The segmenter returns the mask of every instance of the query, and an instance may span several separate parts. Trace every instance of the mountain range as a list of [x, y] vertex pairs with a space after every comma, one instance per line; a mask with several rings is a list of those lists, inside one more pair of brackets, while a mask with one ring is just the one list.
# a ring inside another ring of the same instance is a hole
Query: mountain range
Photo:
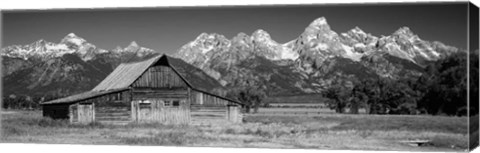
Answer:
[[393, 79], [420, 76], [423, 72], [423, 68], [429, 63], [448, 56], [460, 50], [437, 41], [432, 42], [423, 40], [407, 27], [402, 27], [395, 31], [391, 35], [378, 37], [365, 32], [358, 27], [340, 34], [332, 30], [323, 16], [310, 23], [298, 37], [284, 44], [276, 43], [266, 31], [258, 29], [249, 36], [244, 33], [240, 33], [231, 39], [227, 39], [222, 35], [214, 33], [210, 34], [202, 33], [194, 40], [181, 47], [175, 56], [204, 70], [207, 74], [220, 81], [223, 85], [232, 87], [244, 84], [253, 80], [267, 89], [269, 95], [277, 95], [311, 93], [317, 93], [334, 84], [351, 84], [352, 80], [370, 77], [383, 77]]
[[[338, 33], [332, 30], [324, 17], [320, 17], [307, 26], [304, 31], [296, 38], [283, 44], [277, 42], [264, 30], [257, 30], [250, 35], [240, 33], [229, 40], [224, 35], [213, 33], [202, 33], [192, 41], [182, 46], [173, 56], [182, 60], [202, 70], [211, 77], [219, 81], [223, 86], [228, 87], [251, 84], [265, 89], [270, 96], [281, 95], [293, 95], [311, 93], [318, 93], [334, 84], [342, 84], [348, 86], [352, 81], [364, 78], [377, 77], [396, 79], [420, 76], [427, 64], [448, 56], [461, 50], [437, 41], [424, 41], [407, 27], [401, 27], [390, 35], [378, 37], [368, 33], [357, 27], [343, 33]], [[41, 40], [25, 45], [15, 45], [2, 48], [3, 67], [4, 94], [27, 95], [50, 95], [63, 96], [88, 90], [92, 88], [111, 72], [120, 63], [146, 59], [161, 53], [147, 48], [141, 47], [134, 41], [125, 48], [119, 47], [109, 50], [101, 49], [72, 33], [65, 36], [58, 44]]]
[[98, 48], [84, 39], [71, 33], [66, 36], [58, 43], [54, 43], [43, 40], [39, 40], [31, 44], [25, 45], [15, 45], [2, 48], [2, 65], [3, 89], [4, 95], [13, 95], [44, 96], [46, 95], [59, 97], [89, 90], [105, 78], [117, 66], [121, 63], [125, 62], [142, 60], [157, 55], [158, 53], [148, 48], [140, 47], [135, 41], [124, 48], [118, 47], [111, 50], [106, 50]]

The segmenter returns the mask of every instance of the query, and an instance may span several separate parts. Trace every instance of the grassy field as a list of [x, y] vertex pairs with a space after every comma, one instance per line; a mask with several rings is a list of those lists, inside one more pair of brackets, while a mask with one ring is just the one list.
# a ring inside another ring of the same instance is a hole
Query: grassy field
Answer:
[[[321, 108], [311, 107], [293, 107], [289, 108], [279, 107], [271, 107], [267, 108], [259, 108], [258, 113], [258, 114], [271, 115], [317, 115], [332, 114], [336, 114], [335, 110], [330, 109], [325, 107]], [[366, 112], [366, 110], [362, 108], [359, 109], [359, 114], [365, 114]], [[345, 109], [345, 112], [349, 112], [349, 109]]]
[[[165, 125], [157, 124], [123, 125], [104, 125], [96, 123], [85, 125], [70, 125], [65, 121], [53, 120], [41, 117], [41, 112], [9, 111], [2, 113], [2, 128], [1, 142], [73, 144], [138, 145], [188, 146], [229, 147], [283, 148], [331, 149], [354, 150], [392, 150], [415, 151], [464, 151], [467, 147], [468, 140], [467, 129], [467, 117], [413, 116], [350, 115], [329, 114], [314, 116], [283, 116], [249, 115], [245, 117], [245, 123], [241, 124], [207, 125]], [[426, 139], [431, 140], [431, 144], [420, 147], [410, 146], [400, 141], [414, 139]]]

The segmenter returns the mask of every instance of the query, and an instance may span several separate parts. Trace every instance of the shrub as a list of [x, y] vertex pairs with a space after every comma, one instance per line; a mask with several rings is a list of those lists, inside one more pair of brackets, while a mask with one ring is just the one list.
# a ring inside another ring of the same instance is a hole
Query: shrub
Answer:
[[273, 134], [276, 138], [280, 137], [284, 135], [288, 135], [290, 133], [283, 131], [274, 131]]
[[247, 131], [242, 132], [242, 134], [251, 135], [255, 133], [253, 130], [249, 129], [245, 130]]
[[11, 126], [3, 126], [1, 132], [1, 136], [19, 135], [23, 135], [24, 134], [28, 132], [25, 129], [21, 128], [19, 128]]
[[366, 138], [372, 135], [373, 132], [370, 130], [360, 130], [362, 131], [357, 131], [357, 134], [361, 137], [365, 139]]
[[56, 120], [49, 118], [41, 118], [38, 122], [38, 126], [43, 127], [65, 127], [69, 125], [68, 121], [64, 120]]
[[259, 129], [258, 129], [253, 133], [256, 135], [260, 135], [258, 136], [270, 138], [274, 136], [268, 131], [266, 131]]
[[174, 132], [162, 133], [158, 133], [155, 135], [151, 137], [129, 137], [126, 138], [124, 137], [120, 140], [128, 144], [132, 144], [151, 145], [169, 145], [176, 146], [186, 144], [189, 139], [190, 138], [186, 136], [186, 132], [172, 131]]
[[235, 129], [229, 128], [225, 130], [225, 133], [228, 134], [235, 134], [236, 133]]

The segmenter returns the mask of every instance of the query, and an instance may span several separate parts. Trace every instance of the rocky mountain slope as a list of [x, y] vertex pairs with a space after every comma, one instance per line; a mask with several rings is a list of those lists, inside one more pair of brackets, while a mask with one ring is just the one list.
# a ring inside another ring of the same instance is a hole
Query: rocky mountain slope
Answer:
[[313, 93], [319, 92], [333, 84], [350, 84], [352, 80], [370, 77], [384, 77], [395, 79], [418, 76], [422, 73], [424, 66], [428, 63], [447, 56], [458, 51], [458, 49], [436, 41], [431, 42], [423, 40], [412, 32], [408, 27], [402, 27], [388, 36], [377, 37], [365, 32], [358, 27], [352, 29], [344, 33], [338, 33], [332, 30], [323, 16], [311, 22], [298, 37], [284, 44], [276, 43], [266, 31], [259, 29], [250, 36], [244, 33], [240, 33], [231, 39], [227, 39], [222, 35], [214, 33], [210, 34], [203, 33], [194, 40], [181, 47], [175, 56], [184, 60], [204, 70], [208, 74], [221, 82], [224, 86], [235, 86], [252, 80], [258, 82], [266, 88], [270, 95], [282, 94]]

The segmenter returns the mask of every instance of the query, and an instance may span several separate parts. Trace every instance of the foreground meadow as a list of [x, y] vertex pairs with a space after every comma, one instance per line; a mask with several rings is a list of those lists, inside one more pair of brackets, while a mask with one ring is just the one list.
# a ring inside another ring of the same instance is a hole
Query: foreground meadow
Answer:
[[[288, 148], [323, 149], [358, 150], [392, 150], [415, 151], [463, 151], [468, 147], [467, 118], [463, 117], [417, 116], [348, 115], [330, 114], [311, 116], [287, 116], [249, 115], [245, 117], [245, 123], [241, 124], [206, 125], [171, 125], [151, 124], [105, 125], [98, 123], [94, 123], [86, 125], [69, 125], [67, 121], [53, 120], [41, 117], [41, 111], [7, 111], [2, 113], [1, 142], [20, 143], [78, 144], [129, 145], [193, 146], [220, 147]], [[419, 147], [411, 146], [401, 141], [421, 139], [431, 140], [429, 144]]]

